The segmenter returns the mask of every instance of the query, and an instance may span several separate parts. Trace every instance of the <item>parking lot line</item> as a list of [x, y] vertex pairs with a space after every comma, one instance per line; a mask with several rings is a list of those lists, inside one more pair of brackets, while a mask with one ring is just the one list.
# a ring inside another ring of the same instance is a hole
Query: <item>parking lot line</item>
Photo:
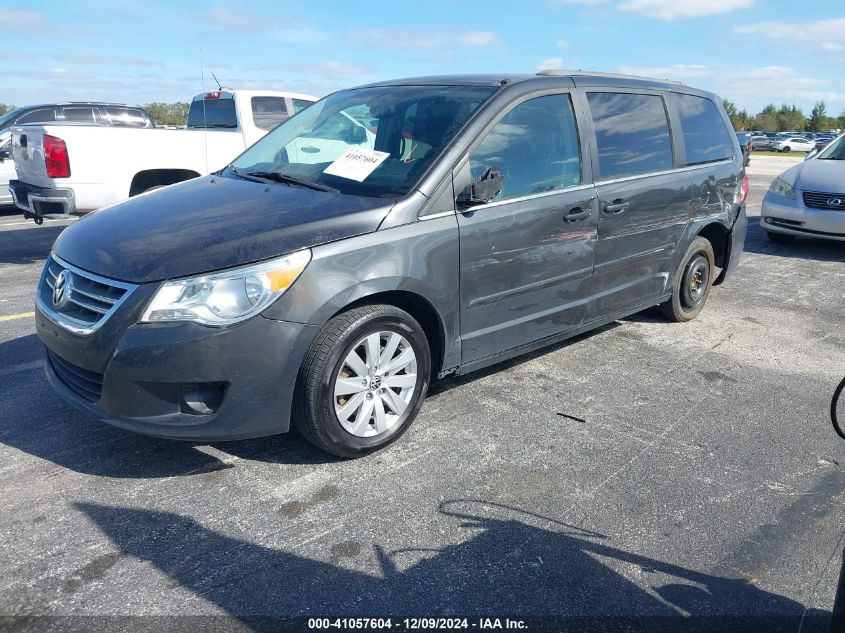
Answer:
[[21, 313], [5, 315], [0, 316], [0, 322], [20, 319], [34, 317], [35, 313], [33, 312], [24, 312], [26, 313]]

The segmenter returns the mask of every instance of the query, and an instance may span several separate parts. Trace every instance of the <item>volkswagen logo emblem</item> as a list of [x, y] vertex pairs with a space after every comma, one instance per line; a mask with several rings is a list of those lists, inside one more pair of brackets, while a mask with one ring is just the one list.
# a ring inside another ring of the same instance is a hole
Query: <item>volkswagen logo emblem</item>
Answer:
[[52, 294], [52, 300], [54, 307], [61, 308], [65, 306], [69, 300], [72, 286], [72, 273], [68, 270], [62, 270], [56, 277]]
[[843, 200], [839, 198], [832, 198], [827, 201], [828, 206], [833, 207], [838, 207], [843, 205]]

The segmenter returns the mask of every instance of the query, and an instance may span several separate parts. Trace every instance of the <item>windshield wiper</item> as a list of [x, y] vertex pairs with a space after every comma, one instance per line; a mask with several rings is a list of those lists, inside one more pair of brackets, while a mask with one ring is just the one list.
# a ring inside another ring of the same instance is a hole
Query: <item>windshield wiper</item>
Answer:
[[329, 186], [300, 179], [279, 172], [267, 171], [241, 172], [235, 172], [240, 175], [263, 179], [285, 184], [289, 186], [298, 186], [326, 192], [339, 193], [338, 189]]

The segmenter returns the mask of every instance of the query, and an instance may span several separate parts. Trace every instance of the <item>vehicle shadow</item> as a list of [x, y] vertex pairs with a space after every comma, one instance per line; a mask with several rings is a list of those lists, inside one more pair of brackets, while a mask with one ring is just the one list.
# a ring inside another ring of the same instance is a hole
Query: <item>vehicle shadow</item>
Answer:
[[[27, 264], [42, 262], [46, 259], [60, 233], [67, 227], [63, 224], [59, 225], [46, 225], [39, 226], [32, 223], [32, 226], [4, 230], [0, 230], [0, 263]], [[4, 228], [0, 224], [0, 229]]]
[[827, 240], [811, 237], [799, 237], [790, 243], [782, 244], [775, 244], [767, 238], [758, 218], [749, 218], [748, 231], [745, 243], [745, 251], [749, 252], [783, 257], [822, 261], [840, 262], [845, 264], [845, 243], [839, 241]]
[[[621, 321], [615, 321], [590, 331], [542, 348], [467, 374], [458, 376], [448, 376], [432, 383], [427, 395], [432, 396], [446, 392], [452, 389], [492, 375], [506, 371], [523, 364], [561, 350], [569, 346], [585, 340], [601, 333], [610, 331], [622, 325]], [[630, 316], [625, 320], [630, 320]]]
[[[254, 617], [280, 618], [294, 616], [396, 616], [414, 614], [427, 616], [550, 617], [561, 619], [531, 624], [530, 630], [697, 631], [798, 632], [805, 606], [788, 598], [762, 590], [747, 580], [708, 574], [612, 547], [603, 535], [511, 507], [482, 501], [461, 499], [442, 502], [438, 510], [459, 531], [443, 549], [418, 548], [411, 532], [406, 547], [390, 551], [358, 534], [333, 544], [330, 536], [323, 539], [325, 551], [310, 554], [319, 560], [297, 553], [296, 536], [290, 535], [289, 550], [272, 548], [211, 530], [195, 520], [172, 513], [88, 503], [75, 504], [114, 545], [117, 552], [104, 555], [113, 565], [127, 555], [154, 567], [172, 582], [196, 594], [254, 630], [278, 630], [279, 621]], [[812, 611], [804, 617], [804, 630], [821, 630], [830, 617], [826, 612]], [[376, 574], [351, 569], [355, 559], [370, 558], [356, 567], [378, 567]], [[282, 524], [276, 538], [286, 538]]]
[[[233, 464], [201, 449], [209, 443], [177, 441], [144, 436], [112, 427], [74, 408], [59, 397], [49, 385], [43, 372], [43, 350], [35, 334], [0, 343], [0, 374], [6, 396], [0, 399], [0, 443], [79, 473], [114, 478], [153, 478], [196, 475], [232, 468]], [[312, 446], [295, 434], [252, 440], [215, 443], [214, 447], [232, 456], [271, 463], [318, 464], [336, 460]]]

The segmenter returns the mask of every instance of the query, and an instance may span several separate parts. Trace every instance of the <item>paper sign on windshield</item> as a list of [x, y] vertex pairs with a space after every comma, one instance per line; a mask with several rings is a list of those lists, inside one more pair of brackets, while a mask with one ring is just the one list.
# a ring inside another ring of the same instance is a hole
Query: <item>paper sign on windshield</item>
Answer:
[[390, 153], [361, 148], [350, 148], [342, 155], [325, 169], [323, 173], [362, 182], [388, 157]]

